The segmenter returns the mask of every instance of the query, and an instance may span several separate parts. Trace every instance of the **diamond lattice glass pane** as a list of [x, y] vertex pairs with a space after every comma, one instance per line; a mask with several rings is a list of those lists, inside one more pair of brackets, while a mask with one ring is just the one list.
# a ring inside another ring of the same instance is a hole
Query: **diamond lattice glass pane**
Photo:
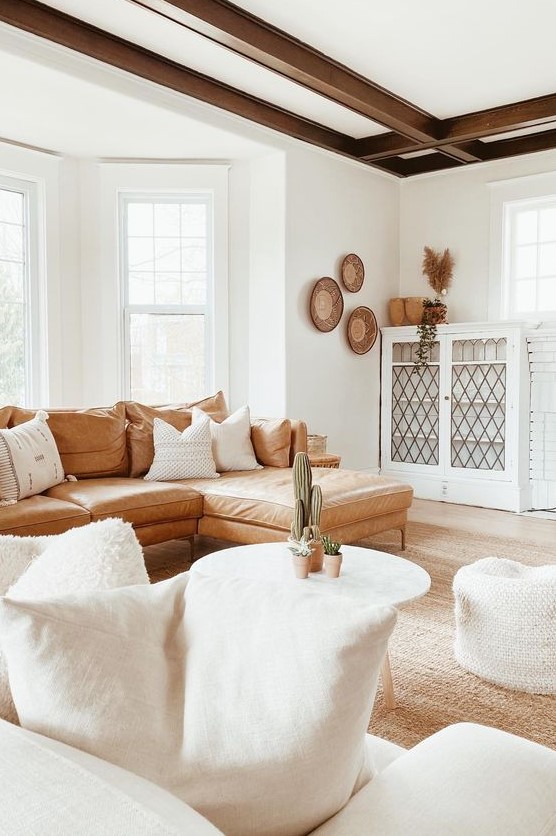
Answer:
[[205, 391], [205, 328], [204, 315], [130, 314], [130, 362], [131, 398], [144, 403], [184, 402], [202, 397]]
[[392, 390], [391, 461], [431, 465], [437, 465], [439, 460], [438, 434], [439, 430], [439, 367], [435, 365], [417, 369], [412, 366], [393, 366]]
[[504, 363], [496, 363], [484, 364], [480, 363], [473, 365], [452, 365], [451, 466], [470, 469], [505, 470], [505, 417], [506, 367]]

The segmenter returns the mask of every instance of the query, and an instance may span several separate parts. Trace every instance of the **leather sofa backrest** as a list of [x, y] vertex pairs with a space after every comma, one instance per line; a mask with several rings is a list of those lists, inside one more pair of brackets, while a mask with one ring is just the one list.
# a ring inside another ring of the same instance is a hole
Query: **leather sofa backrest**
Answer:
[[[65, 473], [81, 478], [93, 478], [128, 475], [128, 460], [126, 446], [126, 419], [124, 402], [120, 402], [112, 407], [77, 410], [64, 410], [48, 409], [48, 423], [57, 445]], [[10, 406], [0, 408], [0, 426], [12, 427], [30, 420], [34, 417], [36, 410]]]

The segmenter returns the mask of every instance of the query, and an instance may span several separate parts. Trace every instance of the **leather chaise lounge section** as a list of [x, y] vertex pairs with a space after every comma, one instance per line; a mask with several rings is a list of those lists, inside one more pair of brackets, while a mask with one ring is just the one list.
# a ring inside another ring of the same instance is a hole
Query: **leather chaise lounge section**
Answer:
[[[119, 402], [114, 407], [84, 410], [49, 410], [49, 424], [57, 444], [65, 473], [76, 477], [76, 481], [66, 481], [40, 494], [0, 508], [0, 533], [27, 536], [58, 534], [73, 527], [109, 517], [119, 517], [131, 523], [141, 544], [145, 546], [200, 534], [238, 543], [252, 543], [285, 540], [289, 532], [293, 511], [293, 490], [291, 468], [295, 452], [307, 450], [307, 430], [304, 422], [292, 420], [286, 423], [290, 434], [289, 467], [264, 466], [259, 470], [224, 473], [216, 480], [189, 480], [166, 482], [145, 481], [142, 477], [153, 456], [152, 415], [158, 414], [182, 431], [191, 421], [189, 405], [155, 408], [129, 402]], [[347, 544], [388, 529], [399, 529], [404, 545], [407, 514], [414, 493], [409, 485], [358, 471], [314, 468], [313, 481], [323, 489], [322, 531]], [[0, 428], [15, 426], [34, 417], [35, 411], [13, 407], [0, 408]], [[219, 394], [197, 404], [216, 420], [222, 420], [228, 414], [224, 398]]]

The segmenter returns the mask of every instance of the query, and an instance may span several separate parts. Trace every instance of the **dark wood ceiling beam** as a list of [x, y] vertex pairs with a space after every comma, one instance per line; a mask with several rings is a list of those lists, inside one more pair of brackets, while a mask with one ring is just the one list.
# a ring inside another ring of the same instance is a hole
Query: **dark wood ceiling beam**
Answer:
[[403, 176], [410, 176], [455, 168], [461, 165], [458, 161], [438, 153], [429, 154], [407, 159], [403, 159], [404, 164], [403, 169]]
[[[441, 152], [445, 148], [440, 141], [432, 141], [415, 144], [395, 133], [387, 133], [379, 135], [367, 137], [355, 140], [356, 144], [355, 148], [357, 156], [363, 161], [371, 162], [375, 160], [381, 160], [421, 150], [437, 149]], [[469, 141], [456, 145], [460, 152], [460, 159], [467, 162], [474, 162], [483, 160], [483, 144], [479, 141]]]
[[556, 130], [550, 130], [529, 135], [482, 143], [485, 149], [485, 160], [493, 160], [530, 153], [553, 149], [556, 148]]
[[34, 0], [0, 0], [0, 20], [24, 30], [161, 85], [213, 105], [257, 123], [323, 148], [353, 157], [355, 139], [307, 120], [248, 95], [195, 71], [186, 68], [147, 50]]
[[441, 121], [441, 141], [457, 142], [484, 137], [532, 126], [544, 124], [556, 121], [556, 94], [549, 95], [451, 118]]
[[136, 4], [161, 14], [214, 41], [348, 108], [416, 141], [434, 139], [438, 134], [437, 120], [429, 114], [416, 107], [282, 31], [225, 0], [131, 0]]

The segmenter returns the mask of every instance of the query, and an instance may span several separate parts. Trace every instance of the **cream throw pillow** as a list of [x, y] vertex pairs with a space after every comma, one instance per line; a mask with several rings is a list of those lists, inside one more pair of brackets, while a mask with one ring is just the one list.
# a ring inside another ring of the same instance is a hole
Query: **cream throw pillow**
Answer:
[[[262, 468], [256, 458], [251, 439], [251, 427], [249, 407], [243, 406], [220, 423], [210, 419], [210, 430], [212, 441], [212, 450], [217, 472], [252, 470]], [[194, 406], [192, 412], [194, 425], [206, 418], [206, 414]]]
[[39, 493], [64, 481], [64, 471], [56, 443], [47, 422], [48, 414], [40, 409], [33, 419], [13, 428], [0, 430], [0, 505], [14, 504], [19, 500]]
[[212, 450], [210, 419], [206, 413], [199, 411], [203, 417], [182, 432], [158, 418], [153, 419], [154, 458], [149, 470], [143, 478], [150, 481], [168, 481], [195, 478], [216, 478], [220, 475], [216, 471]]
[[342, 597], [306, 594], [302, 589], [236, 578], [206, 577], [198, 573], [189, 578], [184, 574], [149, 587], [129, 587], [97, 594], [76, 595], [45, 601], [0, 599], [0, 626], [16, 705], [23, 726], [82, 749], [152, 780], [184, 800], [229, 836], [298, 836], [308, 833], [339, 810], [373, 773], [366, 759], [365, 735], [375, 694], [378, 672], [396, 616], [394, 609], [374, 607]]
[[[149, 584], [149, 579], [145, 567], [142, 549], [130, 524], [119, 519], [107, 519], [70, 530], [60, 535], [20, 538], [0, 535], [0, 565], [3, 570], [0, 577], [0, 592], [12, 598], [24, 598], [39, 599], [71, 592], [99, 590], [134, 584]], [[0, 648], [0, 718], [17, 723], [17, 715], [12, 698], [5, 659]], [[1, 581], [9, 579], [9, 589]], [[20, 560], [17, 573], [18, 556]]]

